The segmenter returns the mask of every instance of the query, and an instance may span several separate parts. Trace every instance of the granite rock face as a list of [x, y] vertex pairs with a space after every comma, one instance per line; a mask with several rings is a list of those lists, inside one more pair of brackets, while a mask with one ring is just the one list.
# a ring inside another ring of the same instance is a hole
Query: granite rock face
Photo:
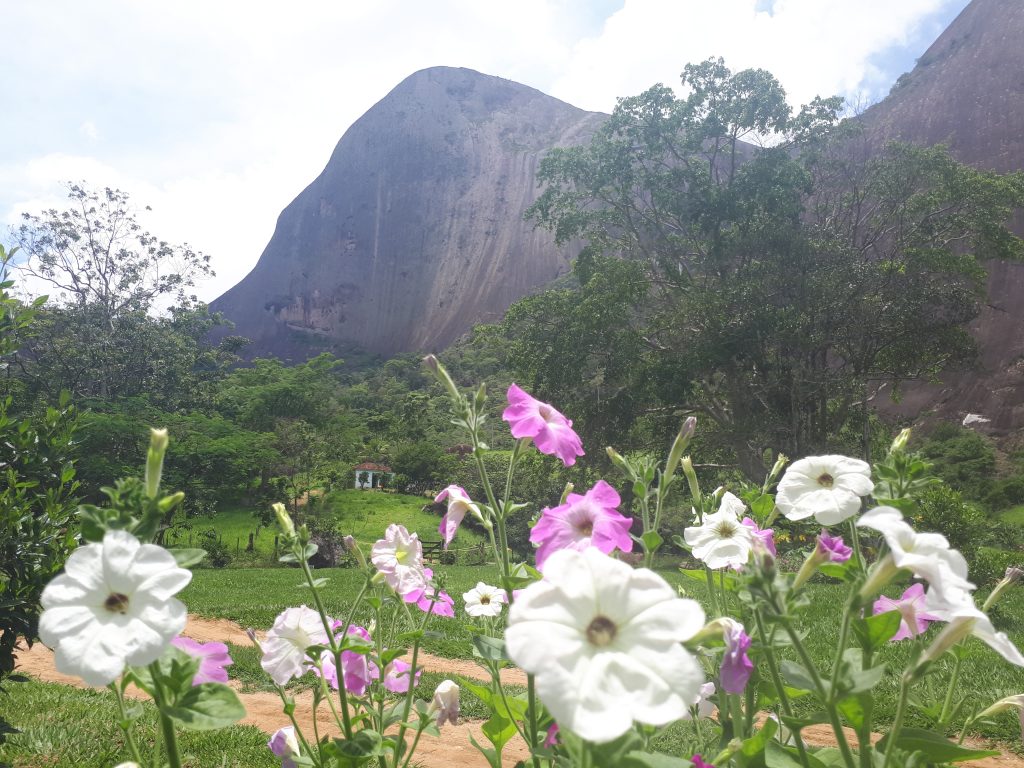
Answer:
[[324, 171], [280, 215], [274, 235], [251, 273], [211, 305], [236, 324], [236, 332], [253, 340], [248, 356], [272, 354], [291, 361], [353, 345], [377, 353], [440, 349], [478, 323], [499, 320], [510, 303], [568, 271], [575, 247], [555, 248], [552, 236], [523, 221], [523, 213], [538, 195], [535, 173], [540, 159], [551, 147], [584, 142], [606, 116], [586, 112], [518, 83], [464, 69], [438, 67], [414, 73], [365, 114], [342, 137]]
[[[898, 139], [924, 145], [946, 144], [957, 159], [972, 166], [1005, 173], [1024, 169], [1024, 3], [1017, 0], [973, 0], [926, 52], [911, 72], [901, 77], [887, 98], [861, 115], [873, 142]], [[885, 411], [911, 417], [927, 411], [958, 420], [973, 412], [991, 420], [982, 429], [1001, 435], [1024, 427], [1024, 263], [990, 262], [988, 267], [988, 299], [971, 328], [981, 352], [976, 370], [943, 375], [941, 384], [918, 384], [907, 388], [899, 404], [882, 404]], [[1018, 214], [1011, 226], [1019, 236], [1024, 236], [1024, 216]]]

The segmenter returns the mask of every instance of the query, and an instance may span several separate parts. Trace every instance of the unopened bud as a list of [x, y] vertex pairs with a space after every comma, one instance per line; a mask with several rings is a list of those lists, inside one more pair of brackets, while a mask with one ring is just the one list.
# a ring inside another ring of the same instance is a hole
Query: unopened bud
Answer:
[[613, 447], [607, 446], [605, 450], [607, 455], [613, 464], [631, 478], [635, 478], [635, 474], [632, 468], [623, 456], [616, 451]]
[[1018, 585], [1024, 582], [1024, 569], [1017, 566], [1010, 566], [1005, 570], [1004, 578], [1012, 584], [1014, 585]]
[[278, 524], [282, 531], [286, 539], [291, 539], [295, 537], [296, 532], [294, 524], [283, 503], [275, 503], [272, 505], [276, 516]]
[[464, 405], [464, 399], [444, 366], [439, 362], [435, 356], [431, 354], [425, 357], [423, 361], [426, 367], [432, 372], [445, 388], [455, 403]]
[[905, 428], [899, 433], [893, 441], [890, 447], [890, 453], [896, 453], [901, 452], [905, 449], [911, 434], [911, 428]]
[[298, 530], [298, 540], [303, 546], [309, 543], [311, 537], [310, 532], [307, 525], [303, 523]]
[[351, 535], [347, 535], [343, 537], [343, 544], [346, 550], [351, 552], [356, 550], [357, 546], [355, 538]]
[[690, 416], [685, 420], [670, 449], [669, 455], [665, 469], [665, 473], [669, 478], [673, 475], [678, 467], [681, 458], [695, 433], [696, 427], [696, 417]]
[[565, 505], [567, 500], [568, 495], [574, 490], [574, 484], [570, 482], [567, 482], [564, 488], [560, 499], [559, 506]]
[[771, 485], [780, 474], [789, 460], [786, 455], [780, 453], [777, 457], [775, 463], [770, 471], [766, 485]]
[[145, 484], [147, 496], [152, 499], [157, 497], [161, 480], [163, 463], [169, 440], [167, 429], [150, 429], [150, 445], [148, 450], [145, 471]]
[[691, 457], [686, 456], [681, 459], [681, 464], [684, 475], [687, 480], [692, 500], [703, 509], [703, 502], [697, 478], [693, 466]]
[[1009, 588], [1020, 584], [1024, 578], [1024, 570], [1015, 566], [1011, 566], [1006, 569], [1004, 578], [998, 582], [996, 586], [984, 602], [982, 610], [986, 611], [1000, 600]]

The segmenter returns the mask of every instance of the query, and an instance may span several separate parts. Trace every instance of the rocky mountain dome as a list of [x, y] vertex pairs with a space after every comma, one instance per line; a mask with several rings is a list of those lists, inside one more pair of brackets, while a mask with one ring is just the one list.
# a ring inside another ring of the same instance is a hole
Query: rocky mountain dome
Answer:
[[584, 111], [518, 83], [464, 69], [437, 67], [412, 74], [365, 114], [342, 137], [323, 172], [281, 213], [273, 236], [252, 273], [210, 305], [236, 324], [236, 332], [253, 340], [247, 355], [273, 355], [297, 361], [321, 351], [337, 351], [353, 345], [380, 354], [442, 348], [477, 323], [499, 320], [510, 303], [567, 272], [576, 248], [554, 246], [553, 237], [523, 220], [524, 211], [538, 195], [534, 174], [540, 159], [551, 147], [584, 142], [605, 116]]

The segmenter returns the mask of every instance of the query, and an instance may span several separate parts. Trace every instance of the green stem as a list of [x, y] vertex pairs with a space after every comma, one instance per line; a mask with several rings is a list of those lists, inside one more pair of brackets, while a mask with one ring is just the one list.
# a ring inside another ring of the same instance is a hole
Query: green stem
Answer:
[[[774, 637], [774, 631], [772, 637], [768, 637], [765, 631], [763, 619], [759, 610], [754, 613], [758, 634], [764, 650], [765, 657], [774, 686], [778, 695], [784, 714], [788, 717], [793, 717], [793, 710], [780, 673], [772, 644]], [[799, 729], [792, 732], [800, 755], [802, 764], [807, 765], [809, 761], [802, 735]]]
[[826, 690], [824, 682], [797, 633], [786, 616], [779, 615], [778, 619], [787, 633], [803, 664], [810, 675], [819, 697], [825, 707], [841, 753], [847, 768], [856, 768], [852, 752], [843, 730], [840, 718], [835, 706], [830, 690]]
[[711, 569], [705, 565], [705, 574], [710, 598], [716, 613], [719, 616], [723, 615], [722, 610], [719, 605], [717, 594], [715, 588], [713, 576]]
[[294, 702], [290, 703], [284, 687], [280, 685], [276, 685], [280, 697], [284, 705], [283, 712], [288, 716], [297, 737], [305, 750], [306, 754], [312, 755], [312, 750], [301, 728], [294, 715]]
[[901, 680], [900, 696], [893, 725], [887, 736], [887, 746], [883, 763], [882, 768], [888, 768], [893, 756], [898, 736], [903, 724], [909, 696], [910, 681], [908, 675], [905, 673]]
[[956, 658], [941, 711], [938, 720], [939, 729], [945, 730], [948, 725], [948, 720], [952, 713], [952, 700], [958, 682], [962, 664], [962, 654], [956, 652]]
[[[537, 747], [537, 733], [538, 729], [536, 703], [535, 682], [534, 674], [528, 674], [527, 679], [528, 686], [527, 715], [529, 726], [529, 738], [528, 742], [531, 748], [531, 753], [535, 752]], [[533, 753], [532, 761], [535, 768], [540, 768], [540, 762], [537, 756]], [[500, 676], [497, 682], [500, 688]]]
[[[406, 693], [402, 718], [399, 728], [396, 744], [396, 757], [394, 765], [398, 768], [401, 752], [404, 748], [404, 739], [415, 690], [415, 675], [417, 666], [420, 643], [420, 639], [418, 636], [414, 642], [409, 673], [409, 686]], [[420, 632], [424, 631], [429, 620], [438, 596], [435, 590], [428, 608], [419, 627]]]
[[862, 556], [859, 534], [853, 518], [850, 518], [848, 522], [851, 540], [853, 544], [854, 553], [857, 559], [859, 567], [862, 573], [866, 573], [867, 569], [867, 565]]
[[402, 768], [408, 768], [411, 759], [414, 754], [419, 742], [424, 729], [425, 728], [419, 727], [417, 731], [412, 744], [402, 765]]
[[507, 506], [510, 502], [513, 477], [521, 451], [529, 438], [520, 438], [515, 444], [511, 456], [506, 480], [505, 493], [502, 504], [507, 505], [502, 510], [502, 517], [504, 518], [507, 511]]
[[142, 757], [133, 733], [131, 729], [124, 698], [123, 692], [116, 682], [112, 682], [108, 687], [114, 692], [117, 698], [121, 721], [120, 726], [125, 735], [126, 741], [133, 758], [135, 762], [141, 765], [143, 761]]

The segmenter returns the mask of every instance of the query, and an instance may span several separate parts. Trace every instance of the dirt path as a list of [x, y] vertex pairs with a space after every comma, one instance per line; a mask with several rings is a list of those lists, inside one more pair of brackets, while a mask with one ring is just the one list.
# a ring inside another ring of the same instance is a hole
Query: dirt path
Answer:
[[[478, 721], [462, 721], [456, 726], [443, 726], [440, 738], [423, 736], [417, 750], [415, 760], [425, 768], [486, 768], [487, 762], [469, 742], [470, 734], [481, 744], [486, 744]], [[247, 713], [240, 723], [256, 726], [269, 734], [287, 724], [280, 699], [275, 693], [238, 693]], [[249, 638], [240, 626], [228, 620], [202, 618], [191, 614], [184, 635], [202, 642], [217, 640], [243, 646], [251, 644]], [[42, 680], [83, 687], [81, 679], [58, 673], [54, 668], [52, 651], [38, 642], [31, 650], [18, 653], [18, 671]], [[427, 671], [476, 679], [487, 679], [485, 669], [470, 661], [448, 659], [421, 652], [418, 660]], [[974, 768], [1024, 768], [1024, 759], [1010, 753], [970, 762]], [[304, 731], [313, 734], [312, 709], [312, 691], [297, 694], [296, 717]], [[804, 730], [805, 741], [820, 746], [834, 746], [836, 742], [830, 726], [817, 724]], [[526, 744], [517, 737], [507, 745], [505, 751], [506, 765], [511, 766], [529, 756]], [[337, 732], [329, 710], [322, 708], [316, 721], [321, 735]], [[526, 686], [525, 674], [519, 669], [505, 669], [502, 675], [503, 682]], [[847, 741], [856, 746], [856, 736], [847, 728]], [[987, 748], [984, 743], [967, 741], [969, 746]], [[140, 692], [129, 690], [129, 694], [141, 696]], [[873, 742], [882, 736], [873, 734]]]

